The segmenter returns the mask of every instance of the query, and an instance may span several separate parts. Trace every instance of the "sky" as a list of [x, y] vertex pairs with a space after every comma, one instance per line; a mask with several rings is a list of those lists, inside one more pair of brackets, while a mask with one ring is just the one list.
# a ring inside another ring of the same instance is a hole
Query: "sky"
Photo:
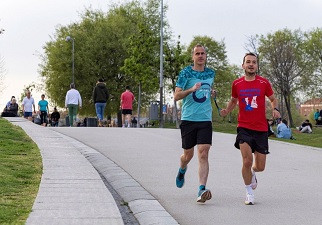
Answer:
[[[218, 41], [224, 41], [226, 48], [229, 63], [241, 65], [243, 56], [246, 51], [244, 46], [251, 35], [273, 33], [278, 30], [286, 28], [293, 30], [298, 29], [309, 31], [317, 27], [322, 27], [322, 0], [250, 0], [246, 1], [236, 0], [226, 0], [222, 1], [210, 0], [163, 0], [164, 4], [168, 4], [168, 10], [165, 16], [169, 23], [175, 40], [180, 34], [182, 43], [188, 45], [195, 35], [207, 35]], [[0, 36], [0, 56], [4, 63], [5, 74], [4, 87], [0, 96], [0, 112], [13, 95], [19, 97], [25, 86], [33, 82], [39, 82], [40, 78], [39, 73], [40, 54], [43, 54], [43, 46], [55, 35], [55, 30], [59, 25], [66, 26], [74, 22], [80, 21], [80, 15], [86, 8], [99, 9], [106, 12], [112, 3], [120, 3], [125, 1], [106, 0], [0, 0], [0, 28], [5, 30]], [[36, 103], [40, 100], [41, 93], [33, 92]]]

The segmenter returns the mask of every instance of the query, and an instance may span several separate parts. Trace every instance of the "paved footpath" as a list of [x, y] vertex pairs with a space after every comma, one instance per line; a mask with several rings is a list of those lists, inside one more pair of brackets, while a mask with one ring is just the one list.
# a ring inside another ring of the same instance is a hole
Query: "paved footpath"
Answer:
[[22, 118], [6, 118], [13, 123], [21, 127], [33, 140], [37, 144], [41, 151], [43, 166], [43, 172], [38, 194], [33, 206], [32, 211], [27, 220], [26, 225], [53, 224], [75, 224], [79, 225], [88, 224], [104, 224], [119, 225], [124, 224], [120, 213], [112, 195], [108, 190], [97, 172], [89, 162], [70, 141], [56, 132], [28, 121]]
[[196, 204], [198, 184], [197, 172], [198, 168], [197, 157], [194, 157], [189, 166], [186, 177], [186, 182], [182, 190], [175, 187], [175, 178], [179, 164], [179, 157], [182, 153], [180, 141], [180, 131], [176, 129], [126, 128], [49, 128], [76, 139], [101, 153], [114, 162], [137, 182], [160, 203], [173, 217], [179, 224], [188, 225], [210, 225], [214, 224], [227, 225], [252, 224], [270, 225], [274, 224], [289, 225], [300, 225], [307, 224], [320, 225], [322, 220], [322, 149], [302, 146], [276, 141], [270, 141], [270, 155], [268, 155], [266, 171], [257, 175], [259, 183], [255, 192], [256, 204], [252, 206], [244, 206], [245, 191], [241, 174], [241, 159], [240, 152], [232, 146], [236, 135], [224, 134], [215, 132], [213, 136], [213, 146], [209, 155], [210, 165], [210, 172], [207, 187], [212, 190], [213, 198], [205, 204]]
[[[176, 188], [175, 179], [181, 154], [180, 131], [175, 129], [127, 128], [69, 128], [65, 127], [51, 128], [44, 128], [29, 122], [14, 122], [23, 128], [35, 141], [41, 149], [44, 163], [44, 173], [39, 193], [27, 223], [43, 217], [42, 211], [38, 209], [39, 205], [50, 206], [52, 198], [42, 198], [46, 182], [55, 181], [55, 173], [50, 173], [48, 160], [61, 161], [59, 165], [52, 164], [51, 170], [58, 170], [61, 177], [66, 165], [74, 165], [68, 161], [77, 157], [82, 157], [81, 163], [75, 163], [80, 170], [73, 171], [81, 177], [89, 175], [83, 179], [77, 179], [85, 183], [94, 180], [99, 183], [98, 175], [93, 170], [93, 166], [111, 185], [130, 207], [140, 224], [182, 224], [186, 225], [230, 224], [259, 224], [263, 225], [278, 224], [288, 225], [321, 224], [322, 218], [322, 178], [322, 149], [302, 146], [275, 141], [270, 141], [270, 151], [265, 172], [257, 175], [259, 185], [255, 192], [256, 202], [255, 206], [244, 206], [245, 191], [241, 175], [241, 159], [240, 154], [233, 146], [235, 135], [225, 134], [215, 132], [213, 136], [213, 146], [209, 155], [210, 171], [207, 187], [212, 190], [213, 198], [205, 204], [196, 204], [198, 184], [197, 172], [198, 166], [196, 157], [191, 161], [187, 172], [185, 186], [181, 189]], [[74, 213], [73, 219], [83, 221], [86, 225], [86, 214], [77, 212], [75, 208], [71, 209], [65, 201], [64, 192], [56, 191], [54, 196], [61, 201], [59, 210], [66, 209], [66, 214]], [[105, 204], [98, 205], [92, 204], [89, 197], [87, 204], [90, 214], [110, 215], [102, 205], [108, 205], [108, 199]], [[47, 184], [47, 188], [53, 189], [57, 182]], [[50, 208], [47, 215], [51, 215], [56, 212]], [[83, 193], [75, 192], [73, 196], [83, 196]], [[104, 200], [99, 197], [92, 195], [91, 199]], [[74, 203], [78, 208], [82, 211], [81, 203]], [[60, 219], [59, 224], [73, 224], [64, 221]], [[106, 188], [103, 196], [110, 196]], [[84, 167], [89, 161], [92, 166]], [[67, 161], [61, 156], [65, 154]], [[91, 224], [101, 224], [95, 221]], [[53, 141], [57, 144], [50, 146]]]

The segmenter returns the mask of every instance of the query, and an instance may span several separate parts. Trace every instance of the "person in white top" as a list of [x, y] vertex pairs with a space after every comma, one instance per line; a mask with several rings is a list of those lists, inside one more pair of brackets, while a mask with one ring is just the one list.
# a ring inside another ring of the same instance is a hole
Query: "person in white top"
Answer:
[[22, 105], [22, 109], [24, 117], [25, 118], [31, 121], [32, 121], [32, 114], [33, 112], [36, 113], [35, 108], [34, 100], [32, 96], [31, 98], [31, 92], [28, 90], [27, 89], [26, 96], [23, 100]]
[[76, 121], [77, 110], [78, 112], [78, 107], [81, 108], [82, 106], [82, 101], [80, 93], [75, 88], [75, 84], [73, 83], [71, 84], [70, 85], [70, 89], [66, 94], [65, 103], [65, 107], [68, 108], [69, 122], [70, 124], [68, 125], [73, 126], [73, 123], [75, 119]]

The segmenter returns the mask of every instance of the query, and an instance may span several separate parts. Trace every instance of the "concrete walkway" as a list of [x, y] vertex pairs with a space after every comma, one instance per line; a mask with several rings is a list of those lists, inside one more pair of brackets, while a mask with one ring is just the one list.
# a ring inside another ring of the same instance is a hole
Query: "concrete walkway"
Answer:
[[301, 225], [305, 224], [320, 225], [322, 220], [322, 181], [321, 177], [322, 171], [322, 149], [292, 144], [270, 140], [270, 153], [267, 157], [266, 171], [256, 174], [259, 183], [255, 193], [255, 206], [244, 206], [245, 194], [245, 189], [241, 175], [241, 156], [239, 151], [233, 147], [235, 135], [213, 132], [213, 145], [209, 154], [210, 172], [207, 187], [212, 190], [213, 198], [205, 204], [196, 204], [198, 185], [198, 170], [197, 155], [191, 160], [186, 176], [186, 181], [184, 187], [180, 189], [175, 186], [175, 178], [179, 165], [179, 158], [182, 153], [181, 145], [180, 130], [176, 129], [126, 128], [59, 128], [49, 128], [77, 140], [98, 151], [104, 156], [115, 163], [133, 179], [162, 205], [166, 211], [170, 213], [179, 224], [188, 225], [210, 225], [214, 224], [227, 225], [241, 224], [256, 225], [270, 225], [274, 224], [293, 225]]
[[241, 155], [233, 146], [235, 135], [218, 133], [214, 132], [213, 143], [209, 157], [210, 170], [207, 188], [212, 190], [213, 198], [205, 204], [196, 204], [198, 184], [198, 165], [196, 157], [190, 162], [185, 185], [182, 189], [175, 188], [175, 178], [179, 164], [179, 158], [182, 153], [181, 146], [180, 131], [174, 129], [96, 128], [69, 128], [65, 127], [51, 128], [44, 128], [21, 119], [13, 123], [21, 126], [38, 145], [42, 153], [44, 165], [44, 173], [38, 195], [27, 224], [123, 224], [114, 201], [96, 171], [101, 174], [128, 205], [140, 224], [165, 224], [204, 225], [213, 224], [230, 225], [235, 224], [262, 225], [281, 224], [286, 225], [321, 224], [322, 198], [322, 163], [322, 149], [297, 145], [276, 141], [270, 141], [270, 153], [264, 173], [258, 173], [259, 185], [255, 192], [255, 206], [244, 206], [245, 191], [241, 175]]
[[99, 174], [84, 156], [78, 150], [70, 140], [66, 139], [56, 132], [49, 129], [32, 123], [22, 118], [5, 118], [14, 124], [19, 126], [30, 136], [40, 149], [43, 163], [43, 174], [41, 180], [39, 191], [26, 224], [30, 225], [35, 224], [69, 224], [67, 225], [75, 224], [79, 225], [88, 224], [104, 224], [119, 225], [124, 224], [120, 213], [113, 197], [106, 187]]

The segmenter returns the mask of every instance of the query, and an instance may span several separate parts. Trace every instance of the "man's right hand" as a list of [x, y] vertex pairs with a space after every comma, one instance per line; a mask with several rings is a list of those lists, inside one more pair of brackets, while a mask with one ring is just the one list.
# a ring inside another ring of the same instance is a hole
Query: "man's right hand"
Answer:
[[201, 86], [201, 82], [196, 83], [193, 87], [192, 86], [193, 92], [198, 90], [198, 88], [199, 90]]

